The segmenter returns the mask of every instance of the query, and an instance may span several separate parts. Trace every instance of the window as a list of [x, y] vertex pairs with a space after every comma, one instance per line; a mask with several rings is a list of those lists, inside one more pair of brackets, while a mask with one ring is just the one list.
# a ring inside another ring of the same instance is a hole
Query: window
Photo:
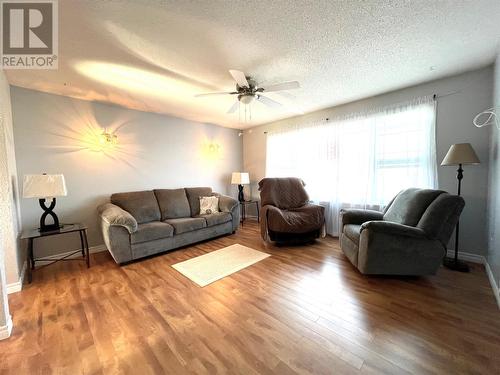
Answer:
[[307, 124], [278, 131], [269, 132], [267, 140], [266, 175], [270, 177], [284, 177], [295, 176], [303, 179], [311, 199], [326, 206], [327, 210], [327, 226], [329, 234], [338, 235], [338, 214], [341, 208], [353, 207], [381, 209], [402, 189], [410, 187], [435, 188], [437, 184], [437, 175], [435, 149], [435, 109], [432, 97], [428, 97], [365, 114], [358, 114], [346, 118]]

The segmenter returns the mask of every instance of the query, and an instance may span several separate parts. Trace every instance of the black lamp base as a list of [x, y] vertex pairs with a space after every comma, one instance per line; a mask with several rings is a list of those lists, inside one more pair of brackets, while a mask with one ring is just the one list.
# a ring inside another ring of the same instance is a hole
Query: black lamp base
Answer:
[[468, 265], [464, 262], [460, 260], [456, 260], [453, 258], [446, 257], [443, 261], [443, 265], [448, 268], [455, 271], [464, 272], [469, 272], [470, 270]]
[[[53, 198], [48, 208], [46, 205], [46, 199], [39, 199], [40, 206], [44, 211], [40, 219], [40, 225], [39, 232], [49, 232], [59, 230], [61, 227], [59, 223], [59, 219], [53, 210], [56, 204], [56, 198]], [[53, 224], [47, 224], [46, 222], [47, 216], [51, 216], [53, 220]]]
[[245, 200], [244, 196], [244, 192], [243, 189], [244, 189], [243, 185], [239, 184], [238, 187], [239, 191], [238, 195], [238, 199], [240, 202], [244, 202]]

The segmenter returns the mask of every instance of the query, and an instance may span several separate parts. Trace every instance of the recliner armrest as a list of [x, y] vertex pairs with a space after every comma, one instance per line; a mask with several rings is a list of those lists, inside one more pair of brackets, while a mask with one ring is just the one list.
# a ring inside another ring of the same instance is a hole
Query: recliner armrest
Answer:
[[341, 229], [345, 225], [350, 224], [354, 224], [359, 225], [364, 223], [368, 221], [377, 220], [383, 220], [383, 213], [378, 211], [371, 210], [353, 209], [343, 209], [340, 211], [341, 219]]
[[135, 218], [128, 212], [124, 210], [118, 206], [111, 203], [107, 203], [102, 205], [98, 208], [98, 212], [100, 217], [111, 226], [121, 226], [127, 229], [130, 234], [136, 232], [138, 228], [138, 224]]
[[387, 221], [369, 221], [361, 224], [361, 232], [368, 230], [377, 233], [382, 233], [386, 234], [406, 237], [427, 239], [426, 233], [422, 229], [393, 222]]

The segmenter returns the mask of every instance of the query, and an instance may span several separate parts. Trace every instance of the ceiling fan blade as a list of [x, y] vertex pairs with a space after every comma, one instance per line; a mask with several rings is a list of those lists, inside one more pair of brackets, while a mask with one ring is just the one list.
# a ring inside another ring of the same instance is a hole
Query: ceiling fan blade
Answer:
[[257, 100], [269, 107], [277, 108], [282, 107], [282, 104], [274, 100], [267, 97], [261, 95], [257, 95]]
[[214, 92], [210, 93], [205, 93], [193, 95], [196, 97], [213, 96], [218, 95], [233, 94], [237, 94], [237, 92]]
[[293, 94], [287, 91], [279, 91], [275, 93], [282, 98], [289, 100], [289, 101], [293, 101], [297, 99], [297, 97]]
[[228, 114], [232, 114], [233, 113], [238, 109], [239, 105], [239, 101], [237, 99], [232, 106], [231, 106], [227, 112]]
[[288, 81], [290, 82], [285, 82], [268, 86], [267, 87], [263, 87], [264, 92], [269, 92], [287, 90], [296, 89], [300, 88], [300, 83], [297, 81]]
[[244, 73], [240, 71], [236, 70], [229, 70], [229, 72], [233, 78], [237, 83], [240, 87], [249, 87], [249, 84]]

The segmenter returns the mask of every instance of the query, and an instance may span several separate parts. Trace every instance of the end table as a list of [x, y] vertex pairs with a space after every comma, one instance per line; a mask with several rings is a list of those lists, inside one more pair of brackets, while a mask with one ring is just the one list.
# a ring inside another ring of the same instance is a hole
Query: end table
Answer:
[[249, 205], [255, 204], [257, 215], [257, 221], [259, 224], [260, 220], [259, 205], [259, 201], [255, 200], [248, 200], [244, 201], [240, 201], [241, 213], [241, 219], [240, 221], [243, 226], [243, 223], [246, 219], [246, 206]]
[[[41, 267], [45, 267], [60, 261], [79, 261], [83, 260], [86, 261], [87, 268], [90, 267], [90, 262], [89, 247], [87, 237], [87, 227], [80, 223], [76, 223], [72, 224], [64, 224], [57, 230], [46, 232], [40, 232], [39, 229], [31, 229], [24, 231], [21, 236], [21, 239], [27, 239], [28, 241], [27, 261], [28, 281], [30, 284], [32, 281], [32, 272], [35, 268], [35, 263], [41, 261], [50, 262]], [[34, 258], [34, 239], [39, 238], [69, 233], [75, 233], [79, 232], [81, 246], [81, 250], [76, 250], [59, 258], [50, 257]], [[83, 258], [72, 258], [70, 257], [81, 252]]]

